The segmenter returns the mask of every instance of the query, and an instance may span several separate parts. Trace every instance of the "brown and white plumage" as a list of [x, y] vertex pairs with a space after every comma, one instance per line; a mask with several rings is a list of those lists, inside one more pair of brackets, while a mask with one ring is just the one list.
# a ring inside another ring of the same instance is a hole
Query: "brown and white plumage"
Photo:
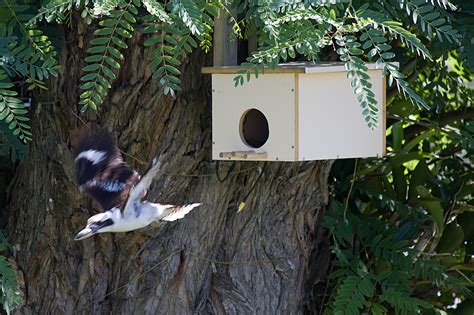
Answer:
[[131, 169], [124, 161], [119, 150], [110, 135], [104, 132], [93, 133], [83, 128], [77, 140], [77, 148], [75, 154], [75, 163], [76, 175], [80, 190], [87, 193], [98, 202], [105, 211], [115, 207], [122, 208], [128, 197], [130, 189], [139, 181], [140, 177], [137, 172]]
[[96, 233], [111, 232], [124, 232], [138, 229], [144, 227], [157, 220], [172, 221], [182, 218], [194, 208], [200, 205], [196, 203], [184, 206], [164, 205], [141, 200], [155, 177], [159, 172], [161, 164], [156, 157], [142, 178], [126, 164], [121, 155], [111, 136], [103, 131], [94, 133], [83, 129], [73, 143], [76, 175], [80, 190], [87, 193], [98, 202], [105, 212], [97, 214], [89, 219], [85, 228], [76, 236], [75, 240], [82, 240]]

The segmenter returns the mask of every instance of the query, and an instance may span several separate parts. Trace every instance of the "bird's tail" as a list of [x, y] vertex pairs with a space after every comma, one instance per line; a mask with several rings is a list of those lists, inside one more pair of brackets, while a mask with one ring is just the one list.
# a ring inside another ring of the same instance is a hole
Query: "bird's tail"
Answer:
[[190, 204], [182, 206], [167, 206], [167, 208], [165, 211], [165, 216], [160, 220], [169, 221], [174, 221], [182, 218], [192, 210], [196, 207], [200, 206], [202, 204], [198, 203], [192, 203], [194, 204]]

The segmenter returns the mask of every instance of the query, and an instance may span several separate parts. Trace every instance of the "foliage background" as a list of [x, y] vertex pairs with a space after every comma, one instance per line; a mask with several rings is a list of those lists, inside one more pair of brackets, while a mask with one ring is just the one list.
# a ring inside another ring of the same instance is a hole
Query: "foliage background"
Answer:
[[[164, 1], [71, 1], [59, 0], [36, 2], [0, 0], [0, 153], [8, 156], [14, 162], [27, 156], [28, 144], [32, 139], [29, 122], [30, 97], [39, 89], [45, 89], [47, 80], [58, 73], [58, 55], [63, 44], [61, 27], [75, 27], [72, 16], [79, 14], [86, 21], [97, 26], [84, 58], [80, 100], [82, 111], [95, 110], [104, 100], [122, 66], [127, 62], [124, 56], [134, 32], [144, 32], [147, 37], [144, 46], [154, 50], [147, 65], [166, 96], [174, 97], [181, 89], [181, 64], [193, 49], [211, 50], [212, 44], [213, 18], [220, 12], [229, 14], [231, 7], [237, 8], [238, 16], [230, 16], [236, 38], [256, 38], [259, 47], [244, 63], [247, 69], [235, 75], [236, 86], [250, 80], [281, 61], [302, 60], [340, 60], [345, 63], [350, 84], [369, 128], [378, 128], [377, 110], [366, 71], [365, 62], [375, 62], [383, 66], [388, 80], [388, 154], [385, 158], [336, 161], [331, 176], [333, 198], [324, 224], [332, 237], [333, 267], [328, 283], [325, 313], [356, 314], [362, 312], [384, 314], [393, 310], [401, 314], [456, 312], [463, 314], [472, 310], [472, 256], [474, 247], [473, 178], [472, 163], [474, 124], [472, 73], [474, 69], [474, 4], [464, 1], [430, 0], [382, 0], [364, 1], [334, 0], [288, 1], [270, 0], [225, 2], [180, 0]], [[4, 307], [7, 311], [22, 303], [18, 297], [18, 284], [12, 280], [9, 265], [2, 264]]]

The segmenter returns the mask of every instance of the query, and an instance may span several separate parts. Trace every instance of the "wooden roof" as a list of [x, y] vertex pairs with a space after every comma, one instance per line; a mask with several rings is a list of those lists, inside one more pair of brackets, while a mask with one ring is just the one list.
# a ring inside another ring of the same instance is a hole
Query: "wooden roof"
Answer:
[[[336, 72], [345, 72], [346, 70], [343, 62], [323, 62], [319, 63], [305, 62], [295, 62], [293, 63], [287, 63], [279, 64], [276, 68], [272, 69], [265, 67], [265, 73], [313, 73]], [[216, 67], [204, 67], [201, 69], [201, 73], [206, 74], [236, 74], [240, 70], [245, 70], [248, 68], [241, 66], [220, 66]], [[367, 63], [366, 65], [369, 70], [379, 69], [383, 69], [384, 64], [379, 64], [377, 67], [375, 63]]]

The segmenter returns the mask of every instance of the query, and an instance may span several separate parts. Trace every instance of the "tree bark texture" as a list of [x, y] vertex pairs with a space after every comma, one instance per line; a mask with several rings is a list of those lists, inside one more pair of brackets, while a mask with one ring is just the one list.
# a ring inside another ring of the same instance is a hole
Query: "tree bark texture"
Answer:
[[[97, 112], [79, 113], [79, 81], [91, 29], [80, 23], [77, 29], [66, 32], [60, 60], [62, 66], [59, 77], [51, 81], [49, 90], [36, 97], [32, 110], [33, 139], [28, 160], [18, 166], [8, 189], [8, 214], [7, 237], [16, 248], [15, 259], [22, 277], [25, 305], [17, 311], [22, 314], [98, 314], [102, 313], [143, 314], [276, 314], [318, 313], [328, 271], [329, 253], [327, 239], [319, 226], [328, 200], [327, 180], [331, 161], [291, 163], [261, 162], [221, 162], [217, 170], [221, 178], [230, 173], [222, 183], [216, 176], [216, 162], [211, 160], [211, 77], [200, 74], [200, 68], [213, 58], [197, 50], [182, 64], [183, 91], [174, 99], [163, 96], [147, 67], [150, 49], [143, 47], [143, 35], [137, 32], [129, 44], [126, 59], [105, 102]], [[152, 201], [179, 204], [198, 202], [204, 204], [179, 221], [153, 224], [145, 229], [127, 233], [97, 235], [87, 240], [78, 242], [73, 239], [89, 217], [100, 210], [87, 196], [81, 195], [75, 181], [72, 156], [68, 147], [73, 131], [85, 123], [113, 131], [128, 163], [142, 173], [152, 158], [159, 153], [165, 159], [164, 175], [156, 179], [147, 198]], [[237, 208], [247, 195], [245, 208], [238, 213]]]

